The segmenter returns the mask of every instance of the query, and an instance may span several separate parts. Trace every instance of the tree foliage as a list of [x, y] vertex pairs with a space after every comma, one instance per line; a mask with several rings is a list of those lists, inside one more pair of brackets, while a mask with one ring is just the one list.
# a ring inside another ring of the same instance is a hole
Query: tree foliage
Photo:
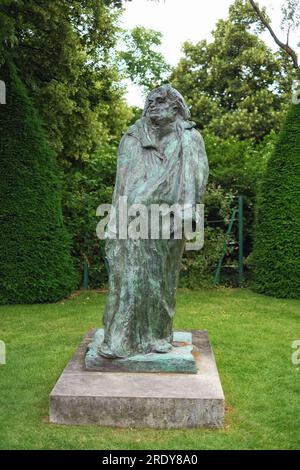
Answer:
[[275, 129], [279, 129], [290, 91], [290, 84], [291, 66], [287, 58], [281, 53], [274, 54], [259, 37], [251, 31], [251, 26], [257, 26], [257, 19], [251, 9], [247, 8], [242, 0], [236, 0], [230, 9], [229, 18], [218, 22], [213, 33], [213, 42], [208, 42], [204, 40], [195, 45], [186, 41], [183, 50], [184, 56], [174, 71], [171, 78], [172, 83], [187, 99], [188, 103], [191, 107], [193, 116], [199, 128], [205, 128], [211, 132], [223, 138], [235, 136], [239, 139], [253, 138], [258, 142]]
[[160, 86], [167, 77], [167, 73], [170, 72], [170, 67], [166, 62], [162, 54], [154, 49], [161, 45], [162, 33], [139, 26], [130, 31], [126, 31], [123, 37], [126, 48], [118, 54], [121, 61], [121, 65], [124, 70], [126, 75], [130, 78], [133, 83], [139, 85], [146, 91], [148, 91], [156, 86]]
[[42, 118], [49, 138], [50, 144], [66, 167], [76, 165], [78, 161], [87, 159], [97, 145], [118, 138], [130, 117], [130, 112], [123, 99], [123, 93], [117, 68], [111, 59], [111, 50], [116, 45], [118, 29], [116, 22], [120, 11], [102, 0], [30, 0], [22, 1], [6, 0], [0, 7], [0, 13], [4, 27], [1, 36], [0, 57], [5, 48], [14, 58], [20, 74]]
[[295, 30], [299, 27], [300, 23], [300, 0], [286, 0], [283, 5], [282, 8], [282, 12], [283, 14], [282, 19], [282, 23], [281, 25], [283, 30], [286, 30], [288, 34], [290, 30]]

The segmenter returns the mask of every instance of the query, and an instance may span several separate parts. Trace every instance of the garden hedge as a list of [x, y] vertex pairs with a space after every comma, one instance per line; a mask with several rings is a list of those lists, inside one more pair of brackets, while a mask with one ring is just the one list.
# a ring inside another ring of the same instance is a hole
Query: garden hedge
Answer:
[[254, 271], [253, 288], [258, 292], [281, 298], [300, 298], [300, 105], [292, 104], [277, 141], [274, 152], [269, 161], [261, 185], [257, 202], [257, 215], [254, 246], [252, 257]]
[[5, 63], [0, 70], [0, 79], [6, 82], [6, 104], [0, 106], [0, 171], [1, 175], [0, 190], [1, 198], [0, 221], [1, 236], [0, 241], [0, 303], [23, 303], [54, 302], [66, 296], [76, 287], [77, 279], [70, 253], [70, 238], [63, 224], [61, 202], [60, 176], [54, 153], [50, 149], [38, 115], [12, 63]]

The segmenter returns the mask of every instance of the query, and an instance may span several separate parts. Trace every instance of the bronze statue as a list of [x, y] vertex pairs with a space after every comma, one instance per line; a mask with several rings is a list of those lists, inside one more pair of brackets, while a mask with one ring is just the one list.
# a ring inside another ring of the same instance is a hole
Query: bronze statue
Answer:
[[[189, 121], [190, 112], [182, 96], [169, 85], [164, 85], [150, 92], [147, 98], [142, 118], [129, 128], [120, 142], [117, 172], [113, 201], [113, 206], [118, 214], [120, 196], [127, 197], [128, 205], [140, 203], [150, 210], [151, 204], [186, 204], [194, 206], [200, 202], [205, 190], [208, 174], [208, 164], [203, 140], [194, 123]], [[117, 228], [114, 238], [108, 238], [106, 242], [106, 253], [110, 269], [108, 298], [104, 318], [104, 340], [98, 351], [105, 358], [122, 358], [148, 352], [167, 353], [172, 347], [172, 322], [175, 311], [175, 295], [181, 260], [185, 244], [185, 238], [176, 239], [172, 230], [168, 240], [160, 236], [156, 239], [120, 239]]]

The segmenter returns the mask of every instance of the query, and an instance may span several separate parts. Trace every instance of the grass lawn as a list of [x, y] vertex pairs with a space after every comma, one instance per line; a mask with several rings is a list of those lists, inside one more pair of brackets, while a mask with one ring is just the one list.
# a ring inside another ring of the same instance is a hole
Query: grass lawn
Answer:
[[221, 288], [214, 290], [179, 290], [174, 329], [207, 329], [213, 346], [226, 399], [226, 417], [224, 430], [143, 430], [106, 428], [97, 426], [71, 426], [48, 424], [48, 396], [60, 374], [88, 329], [100, 325], [106, 297], [104, 292], [85, 292], [57, 304], [0, 306], [0, 340], [5, 341], [7, 350], [7, 364], [0, 367], [0, 449], [217, 449], [300, 449], [300, 366], [293, 365], [291, 360], [293, 340], [300, 339], [300, 301], [275, 299], [255, 294], [247, 290]]

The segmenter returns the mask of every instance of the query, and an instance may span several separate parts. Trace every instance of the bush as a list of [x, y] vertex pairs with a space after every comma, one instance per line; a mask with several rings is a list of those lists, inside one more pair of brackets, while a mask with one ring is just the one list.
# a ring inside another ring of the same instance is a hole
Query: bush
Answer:
[[236, 196], [241, 195], [244, 199], [244, 252], [246, 257], [251, 253], [253, 246], [254, 206], [257, 192], [258, 183], [261, 179], [267, 162], [273, 151], [276, 137], [275, 133], [270, 133], [261, 143], [257, 144], [250, 140], [240, 141], [234, 138], [229, 138], [225, 140], [211, 134], [205, 135], [205, 140], [210, 167], [209, 182], [217, 186], [221, 186], [228, 194], [232, 193]]
[[13, 65], [7, 63], [1, 69], [1, 78], [5, 81], [7, 89], [7, 104], [0, 106], [0, 160], [1, 182], [1, 210], [0, 219], [1, 229], [0, 252], [0, 303], [21, 303], [54, 302], [69, 294], [76, 286], [77, 278], [70, 254], [70, 239], [63, 224], [61, 206], [60, 181], [54, 154], [50, 150], [38, 116]]
[[[234, 199], [233, 194], [213, 185], [208, 185], [204, 200], [205, 210], [205, 224], [204, 245], [202, 249], [198, 251], [185, 251], [183, 256], [179, 282], [179, 286], [191, 288], [213, 284], [214, 275], [221, 255], [223, 251], [226, 235], [226, 231], [229, 221], [229, 217], [231, 213], [231, 207]], [[228, 255], [232, 254], [232, 248], [228, 248]]]
[[252, 255], [252, 262], [254, 269], [253, 289], [258, 292], [282, 298], [300, 298], [300, 105], [292, 105], [278, 137], [274, 152], [269, 161], [262, 182], [257, 203], [257, 214], [254, 251]]
[[96, 233], [96, 226], [100, 220], [96, 215], [97, 207], [101, 204], [111, 204], [114, 185], [117, 160], [117, 146], [105, 144], [97, 149], [90, 159], [82, 163], [80, 168], [66, 176], [64, 198], [64, 217], [66, 225], [73, 237], [73, 255], [76, 260], [76, 266], [79, 274], [82, 278], [83, 264], [86, 260], [89, 266], [89, 287], [96, 288], [104, 286], [107, 281], [107, 273], [105, 265], [105, 245], [104, 241], [98, 239]]

